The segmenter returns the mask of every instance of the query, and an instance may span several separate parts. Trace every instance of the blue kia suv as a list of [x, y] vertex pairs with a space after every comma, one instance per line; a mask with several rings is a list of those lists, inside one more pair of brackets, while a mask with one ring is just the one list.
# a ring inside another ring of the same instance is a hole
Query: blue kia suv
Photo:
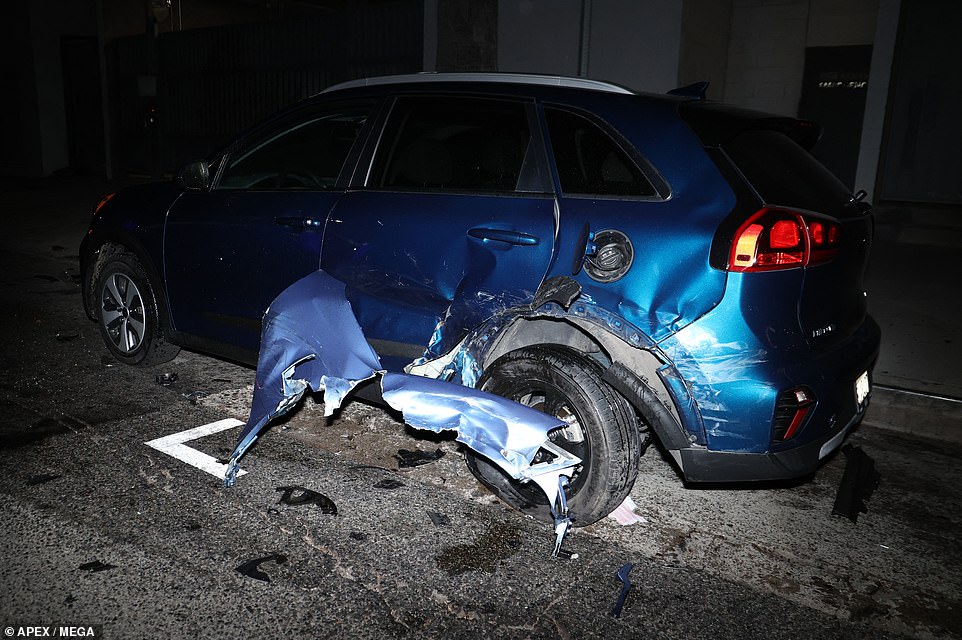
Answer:
[[[418, 74], [353, 81], [330, 88], [253, 127], [221, 151], [183, 168], [175, 181], [124, 189], [100, 202], [81, 248], [85, 307], [116, 359], [145, 366], [171, 359], [182, 346], [251, 364], [257, 361], [262, 317], [271, 303], [287, 286], [319, 269], [341, 282], [361, 329], [386, 368], [440, 378], [499, 394], [554, 415], [565, 423], [550, 439], [581, 459], [566, 492], [580, 526], [599, 520], [624, 500], [636, 478], [641, 453], [652, 438], [661, 444], [688, 482], [781, 480], [811, 474], [865, 413], [880, 331], [867, 312], [863, 281], [874, 227], [869, 209], [808, 153], [821, 132], [814, 123], [711, 103], [690, 91], [656, 96], [584, 79], [502, 74]], [[466, 452], [471, 471], [509, 503], [537, 515], [547, 514], [544, 494], [512, 479], [482, 456]]]

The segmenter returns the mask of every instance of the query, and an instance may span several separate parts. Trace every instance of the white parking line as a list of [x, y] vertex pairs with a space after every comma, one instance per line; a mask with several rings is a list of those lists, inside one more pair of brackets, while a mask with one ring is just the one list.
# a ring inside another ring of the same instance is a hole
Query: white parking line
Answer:
[[[144, 444], [173, 457], [223, 480], [228, 465], [219, 463], [215, 458], [185, 445], [183, 443], [243, 425], [244, 423], [235, 419], [224, 419], [198, 427], [149, 441]], [[238, 470], [237, 476], [245, 474], [244, 470]]]

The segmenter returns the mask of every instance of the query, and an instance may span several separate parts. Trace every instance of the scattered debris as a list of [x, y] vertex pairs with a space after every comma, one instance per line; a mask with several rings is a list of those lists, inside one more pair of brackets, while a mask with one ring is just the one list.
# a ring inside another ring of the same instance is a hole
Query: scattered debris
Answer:
[[629, 578], [629, 575], [633, 567], [633, 563], [625, 563], [618, 571], [616, 575], [621, 582], [622, 586], [611, 613], [612, 617], [616, 618], [620, 618], [624, 604], [631, 589], [632, 585]]
[[566, 559], [575, 560], [579, 558], [580, 554], [564, 549], [560, 549], [556, 556], [561, 559]]
[[399, 462], [399, 467], [404, 468], [415, 467], [432, 463], [444, 456], [444, 452], [440, 449], [436, 449], [435, 452], [418, 450], [411, 451], [404, 449], [400, 449], [395, 456]]
[[384, 489], [391, 490], [399, 488], [405, 486], [403, 482], [396, 480], [392, 478], [388, 478], [380, 481], [374, 485], [373, 484], [374, 488]]
[[352, 531], [349, 535], [350, 538], [357, 541], [365, 541], [369, 538], [368, 534], [362, 532]]
[[108, 356], [105, 355], [101, 357], [101, 364], [106, 368], [110, 368], [115, 366], [118, 364], [116, 360]]
[[115, 568], [116, 566], [96, 560], [79, 565], [78, 569], [93, 572], [99, 572]]
[[317, 505], [323, 513], [337, 516], [337, 508], [335, 504], [331, 499], [324, 495], [309, 489], [297, 485], [277, 487], [277, 491], [283, 492], [279, 502], [290, 506]]
[[278, 553], [274, 553], [264, 557], [250, 560], [242, 564], [235, 569], [239, 572], [247, 577], [264, 582], [271, 582], [269, 575], [260, 569], [260, 565], [269, 561], [274, 561], [277, 565], [284, 564], [287, 560], [286, 556]]
[[30, 477], [26, 482], [26, 486], [34, 486], [42, 484], [58, 479], [62, 477], [61, 475], [53, 474], [38, 474]]
[[880, 475], [875, 468], [874, 460], [859, 447], [848, 444], [842, 450], [847, 459], [846, 467], [843, 476], [836, 498], [832, 514], [848, 517], [854, 524], [857, 520], [858, 514], [867, 512], [865, 501], [870, 499], [871, 495], [880, 483]]
[[437, 512], [427, 511], [429, 517], [434, 525], [438, 527], [442, 526], [446, 526], [450, 524], [450, 518], [443, 514]]
[[55, 339], [59, 342], [68, 342], [80, 337], [80, 333], [59, 333], [59, 332], [55, 335]]
[[620, 526], [627, 526], [635, 524], [648, 522], [646, 518], [636, 513], [637, 506], [629, 495], [613, 512], [606, 517], [616, 520]]
[[[324, 414], [330, 417], [359, 382], [379, 378], [382, 399], [414, 427], [434, 431], [455, 430], [459, 441], [489, 459], [517, 481], [533, 481], [545, 494], [555, 520], [556, 540], [552, 555], [557, 555], [571, 523], [563, 488], [580, 458], [550, 442], [547, 433], [565, 425], [563, 421], [513, 401], [466, 386], [407, 373], [387, 372], [364, 336], [345, 295], [345, 284], [319, 270], [288, 286], [270, 305], [265, 314], [250, 416], [231, 455], [224, 478], [224, 486], [233, 486], [240, 460], [269, 422], [296, 406], [308, 390], [324, 393]], [[559, 291], [547, 297], [569, 298], [568, 283], [559, 283]], [[378, 482], [377, 488], [389, 488]]]
[[201, 529], [202, 525], [196, 521], [190, 520], [185, 526], [185, 530], [190, 531], [196, 531]]
[[178, 373], [169, 372], [163, 374], [157, 375], [155, 379], [157, 384], [164, 386], [169, 386], [176, 382], [178, 378]]
[[210, 395], [210, 392], [200, 391], [192, 391], [194, 392], [183, 393], [182, 396], [186, 399], [192, 404], [196, 405], [197, 400], [201, 399]]

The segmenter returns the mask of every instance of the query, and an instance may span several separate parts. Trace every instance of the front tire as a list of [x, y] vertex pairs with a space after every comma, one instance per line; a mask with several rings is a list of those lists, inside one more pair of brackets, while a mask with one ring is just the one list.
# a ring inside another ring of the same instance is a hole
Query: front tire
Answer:
[[93, 306], [102, 337], [108, 350], [120, 362], [132, 365], [154, 365], [169, 361], [178, 354], [180, 348], [167, 342], [164, 338], [159, 306], [153, 289], [143, 267], [137, 258], [131, 254], [111, 247], [103, 250], [95, 275], [92, 296]]
[[[559, 418], [568, 424], [549, 433], [551, 441], [581, 458], [583, 462], [577, 466], [566, 490], [567, 501], [576, 526], [586, 526], [604, 517], [622, 503], [637, 478], [640, 440], [635, 413], [628, 402], [602, 380], [600, 367], [593, 361], [564, 348], [526, 347], [503, 356], [493, 363], [479, 382], [478, 388], [532, 407]], [[548, 521], [552, 519], [545, 494], [533, 483], [514, 480], [486, 458], [468, 450], [466, 456], [469, 469], [484, 484], [508, 504], [536, 518]]]

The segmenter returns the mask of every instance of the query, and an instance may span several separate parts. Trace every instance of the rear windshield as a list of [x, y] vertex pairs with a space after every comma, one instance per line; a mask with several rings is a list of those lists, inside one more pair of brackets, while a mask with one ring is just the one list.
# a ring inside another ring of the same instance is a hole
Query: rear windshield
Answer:
[[845, 185], [811, 155], [785, 134], [774, 130], [745, 130], [721, 146], [759, 194], [765, 203], [800, 208], [832, 215], [843, 215], [843, 209], [850, 199], [850, 194]]

